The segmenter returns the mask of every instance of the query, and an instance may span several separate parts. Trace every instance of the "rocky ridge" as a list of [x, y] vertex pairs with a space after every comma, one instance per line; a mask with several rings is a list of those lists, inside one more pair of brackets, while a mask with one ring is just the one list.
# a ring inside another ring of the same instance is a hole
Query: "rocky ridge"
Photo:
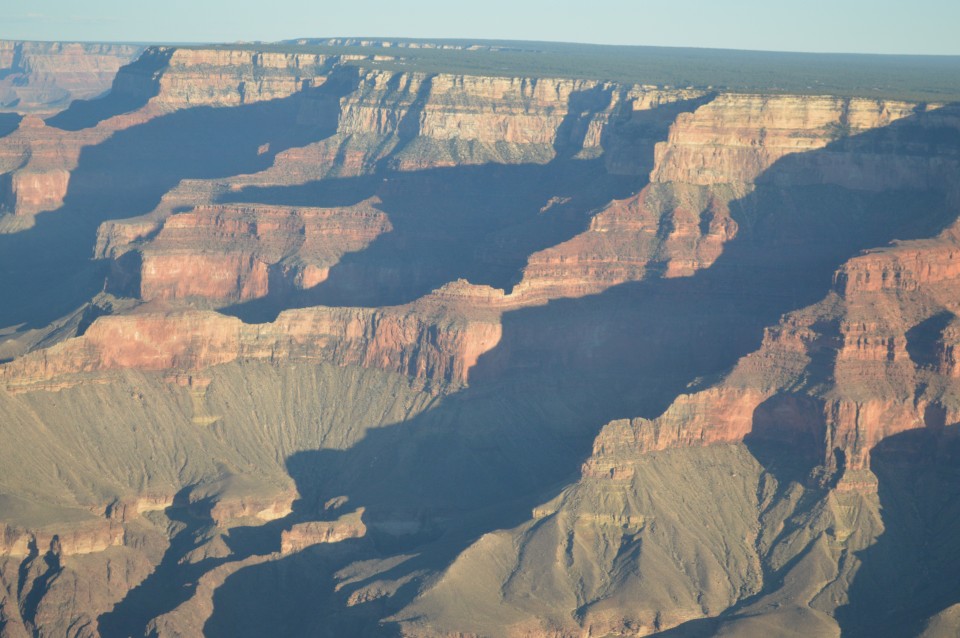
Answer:
[[[1, 497], [34, 479], [26, 506], [4, 523], [0, 632], [180, 634], [243, 627], [244, 613], [229, 598], [251, 573], [330, 590], [323, 609], [344, 608], [334, 632], [389, 620], [411, 635], [485, 634], [509, 628], [508, 635], [644, 635], [717, 618], [709, 630], [746, 631], [758, 613], [782, 629], [795, 622], [834, 634], [862, 604], [852, 583], [872, 546], [884, 548], [883, 488], [890, 455], [934, 448], [948, 458], [957, 414], [956, 296], [958, 119], [951, 107], [829, 97], [722, 95], [595, 82], [358, 71], [332, 56], [216, 49], [157, 49], [116, 77], [114, 92], [137, 98], [119, 105], [92, 102], [57, 119], [26, 118], [0, 142], [9, 238], [85, 208], [73, 203], [93, 183], [109, 183], [118, 199], [142, 185], [91, 179], [89, 154], [180, 118], [290, 105], [294, 123], [319, 135], [248, 140], [250, 161], [220, 175], [160, 173], [157, 203], [129, 199], [131, 218], [94, 220], [88, 249], [110, 268], [103, 287], [130, 303], [101, 304], [46, 340], [28, 343], [0, 368], [1, 400], [8, 418]], [[359, 508], [335, 522], [320, 504], [348, 492]], [[172, 583], [190, 586], [141, 617], [138, 604]], [[653, 343], [677, 344], [699, 339], [700, 353], [658, 355]], [[795, 451], [800, 467], [782, 468], [765, 453], [781, 445]], [[405, 556], [406, 546], [440, 552], [443, 568]], [[510, 509], [490, 530], [469, 512]], [[78, 461], [69, 474], [41, 471], [58, 456]], [[578, 481], [563, 471], [590, 439]], [[445, 246], [428, 273], [416, 252]], [[596, 414], [629, 415], [632, 409], [647, 416], [614, 419], [597, 432]], [[315, 634], [318, 620], [304, 617], [286, 630]], [[122, 565], [124, 575], [102, 586], [103, 565]], [[74, 424], [57, 423], [58, 404], [81, 415]], [[57, 450], [37, 444], [45, 431], [58, 432]], [[521, 495], [503, 507], [500, 484]], [[494, 276], [486, 270], [499, 262], [517, 266]], [[432, 542], [461, 543], [451, 556]], [[781, 285], [807, 271], [811, 282]], [[669, 365], [645, 369], [642, 357]]]

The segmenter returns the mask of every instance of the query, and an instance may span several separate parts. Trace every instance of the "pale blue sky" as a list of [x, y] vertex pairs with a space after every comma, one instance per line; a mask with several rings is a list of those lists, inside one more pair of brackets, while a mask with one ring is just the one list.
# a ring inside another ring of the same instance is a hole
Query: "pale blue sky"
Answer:
[[302, 37], [347, 36], [520, 39], [623, 44], [830, 52], [960, 54], [960, 0], [661, 0], [654, 2], [643, 0], [475, 0], [238, 0], [228, 1], [178, 0], [4, 0], [0, 6], [0, 39], [196, 42], [251, 40], [275, 40]]

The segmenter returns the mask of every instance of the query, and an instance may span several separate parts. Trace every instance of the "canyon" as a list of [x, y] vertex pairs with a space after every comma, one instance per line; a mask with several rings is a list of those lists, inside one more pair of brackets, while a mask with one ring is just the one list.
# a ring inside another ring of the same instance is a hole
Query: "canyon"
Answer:
[[[0, 44], [0, 103], [17, 113], [0, 132], [0, 584], [0, 636], [378, 635], [393, 636], [950, 636], [957, 632], [960, 370], [960, 111], [955, 104], [884, 96], [740, 91], [720, 87], [628, 83], [595, 77], [550, 77], [418, 68], [402, 44], [337, 39], [242, 47]], [[10, 74], [22, 74], [36, 90], [6, 98]]]
[[128, 44], [2, 41], [0, 45], [0, 113], [21, 113], [30, 112], [53, 113], [63, 109], [74, 100], [93, 99], [108, 91], [119, 68], [136, 59], [143, 50], [143, 46]]

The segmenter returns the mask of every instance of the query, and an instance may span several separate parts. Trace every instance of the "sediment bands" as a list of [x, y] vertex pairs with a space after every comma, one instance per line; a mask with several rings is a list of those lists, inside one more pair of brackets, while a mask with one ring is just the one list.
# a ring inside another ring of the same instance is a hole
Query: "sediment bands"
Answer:
[[[213, 47], [151, 47], [116, 73], [105, 96], [92, 90], [126, 49], [52, 46], [38, 53], [92, 73], [69, 107], [51, 115], [31, 107], [0, 140], [0, 625], [0, 636], [349, 635], [480, 636], [871, 634], [882, 621], [908, 634], [949, 624], [960, 592], [946, 576], [923, 589], [908, 562], [940, 575], [959, 567], [945, 535], [958, 503], [918, 498], [928, 486], [951, 490], [960, 404], [960, 181], [960, 114], [954, 106], [831, 96], [757, 95], [579, 80], [383, 70], [363, 55]], [[3, 45], [0, 63], [36, 83], [53, 68]]]

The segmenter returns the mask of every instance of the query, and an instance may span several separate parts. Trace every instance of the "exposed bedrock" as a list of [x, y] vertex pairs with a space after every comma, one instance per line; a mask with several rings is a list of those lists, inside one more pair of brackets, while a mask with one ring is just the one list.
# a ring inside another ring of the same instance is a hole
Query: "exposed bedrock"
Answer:
[[755, 631], [760, 618], [778, 634], [795, 625], [823, 635], [870, 630], [874, 611], [890, 606], [898, 623], [916, 620], [858, 580], [875, 576], [926, 617], [948, 618], [958, 590], [944, 580], [957, 563], [916, 543], [904, 554], [942, 575], [924, 608], [920, 577], [900, 583], [883, 564], [901, 538], [937, 539], [953, 518], [932, 499], [912, 514], [908, 504], [928, 480], [947, 487], [960, 405], [957, 304], [958, 120], [955, 108], [824, 97], [717, 95], [582, 81], [493, 78], [360, 70], [332, 57], [219, 50], [157, 49], [150, 65], [118, 74], [114, 93], [46, 121], [28, 117], [0, 141], [5, 234], [0, 235], [5, 361], [0, 368], [0, 500], [3, 504], [0, 621], [7, 634], [150, 635], [586, 635]]
[[[4, 279], [3, 295], [13, 301], [5, 307], [0, 323], [44, 325], [104, 287], [105, 262], [90, 262], [98, 227], [104, 219], [130, 217], [151, 211], [164, 193], [186, 177], [212, 178], [265, 168], [275, 152], [334, 132], [339, 95], [350, 90], [355, 80], [349, 73], [311, 92], [284, 99], [225, 109], [202, 107], [179, 111], [118, 132], [101, 144], [86, 148], [81, 154], [78, 166], [72, 173], [63, 206], [54, 213], [38, 217], [35, 226], [19, 233], [0, 235], [3, 269], [11, 275]], [[308, 106], [328, 114], [305, 125], [297, 124], [297, 113]], [[265, 144], [273, 144], [269, 152], [258, 150]], [[28, 273], [33, 286], [24, 286]], [[38, 297], [30, 291], [42, 291]]]
[[138, 45], [77, 43], [0, 41], [0, 110], [20, 112], [49, 112], [65, 108], [71, 100], [92, 98], [108, 90], [117, 71], [139, 55], [144, 47]]

